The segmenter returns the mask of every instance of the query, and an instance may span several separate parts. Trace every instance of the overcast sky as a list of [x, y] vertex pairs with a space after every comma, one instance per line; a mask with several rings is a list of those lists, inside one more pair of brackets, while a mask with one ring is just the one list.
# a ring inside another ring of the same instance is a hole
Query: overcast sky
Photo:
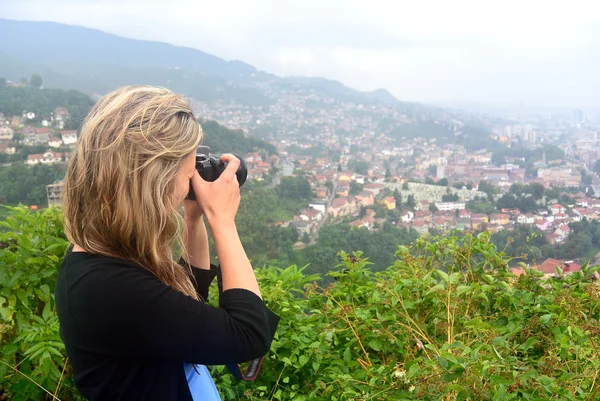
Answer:
[[274, 74], [320, 76], [338, 80], [356, 89], [369, 90], [384, 87], [400, 99], [427, 102], [480, 102], [488, 104], [517, 104], [590, 108], [600, 108], [600, 0], [362, 0], [211, 0], [0, 0], [0, 18], [54, 21], [80, 25], [132, 38], [155, 40], [196, 48], [227, 59], [239, 59]]

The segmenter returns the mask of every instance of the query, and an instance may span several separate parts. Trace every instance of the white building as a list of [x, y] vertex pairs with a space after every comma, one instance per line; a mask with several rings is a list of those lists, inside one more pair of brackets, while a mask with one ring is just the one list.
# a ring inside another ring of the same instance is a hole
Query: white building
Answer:
[[61, 133], [62, 140], [65, 145], [71, 145], [76, 143], [77, 139], [77, 131], [75, 130], [62, 130]]
[[42, 154], [30, 154], [27, 159], [26, 164], [30, 165], [41, 164], [53, 164], [62, 162], [68, 160], [68, 153], [61, 153], [50, 151], [48, 151]]
[[435, 205], [438, 210], [443, 211], [445, 211], [464, 210], [466, 206], [465, 202], [436, 202]]

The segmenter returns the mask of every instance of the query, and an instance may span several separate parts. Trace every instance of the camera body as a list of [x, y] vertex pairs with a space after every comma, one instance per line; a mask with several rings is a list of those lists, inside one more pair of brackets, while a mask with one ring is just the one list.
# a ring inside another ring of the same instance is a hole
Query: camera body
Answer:
[[[229, 163], [221, 161], [221, 154], [210, 154], [210, 148], [206, 146], [198, 146], [196, 153], [196, 169], [201, 177], [206, 181], [212, 182], [218, 179]], [[247, 178], [247, 168], [243, 159], [239, 156], [234, 154], [240, 161], [240, 164], [236, 173], [238, 183], [240, 187], [243, 185]], [[190, 190], [186, 199], [194, 200], [196, 199], [191, 182], [190, 183]]]

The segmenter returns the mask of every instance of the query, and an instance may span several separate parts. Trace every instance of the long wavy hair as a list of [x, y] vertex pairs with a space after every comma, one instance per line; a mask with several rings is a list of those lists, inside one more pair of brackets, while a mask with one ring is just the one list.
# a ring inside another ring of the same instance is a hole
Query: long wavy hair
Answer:
[[176, 180], [184, 159], [196, 149], [202, 137], [202, 131], [188, 102], [182, 97], [164, 88], [144, 86], [127, 86], [114, 91], [101, 98], [92, 109], [84, 121], [78, 142], [68, 165], [64, 183], [63, 204], [65, 231], [68, 239], [88, 252], [130, 260], [151, 271], [164, 283], [191, 297], [198, 299], [190, 273], [173, 260], [173, 244], [178, 243], [184, 250], [182, 238], [183, 220], [174, 197]]

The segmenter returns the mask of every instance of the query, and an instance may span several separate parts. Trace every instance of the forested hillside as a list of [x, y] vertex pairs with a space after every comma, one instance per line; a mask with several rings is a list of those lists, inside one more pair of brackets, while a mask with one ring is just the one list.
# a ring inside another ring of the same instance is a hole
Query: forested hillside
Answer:
[[42, 88], [31, 86], [9, 87], [0, 82], [0, 111], [6, 116], [21, 116], [23, 111], [34, 112], [36, 116], [30, 123], [38, 123], [43, 119], [49, 119], [56, 108], [61, 107], [66, 107], [69, 111], [69, 118], [66, 123], [64, 129], [77, 129], [95, 102], [87, 95], [74, 90], [67, 90], [48, 88]]
[[208, 120], [200, 120], [204, 135], [202, 144], [210, 147], [212, 152], [223, 153], [235, 153], [241, 155], [254, 151], [266, 151], [268, 155], [278, 154], [275, 147], [267, 142], [253, 137], [246, 137], [241, 130], [232, 130], [225, 127], [214, 121]]
[[[594, 400], [599, 392], [600, 353], [599, 348], [600, 293], [598, 269], [584, 265], [580, 272], [544, 279], [539, 272], [527, 269], [524, 275], [515, 278], [508, 270], [510, 260], [491, 243], [487, 232], [476, 236], [420, 239], [410, 246], [398, 246], [392, 264], [377, 274], [370, 270], [370, 263], [361, 252], [338, 254], [338, 263], [327, 276], [335, 280], [327, 286], [316, 276], [307, 276], [302, 268], [277, 266], [256, 269], [265, 302], [282, 318], [274, 341], [255, 382], [238, 382], [219, 365], [211, 368], [223, 400], [519, 400]], [[73, 384], [72, 375], [60, 336], [53, 295], [57, 272], [67, 245], [58, 211], [54, 209], [37, 212], [11, 208], [11, 215], [3, 225], [8, 231], [0, 234], [0, 313], [2, 317], [0, 344], [0, 397], [12, 400], [81, 400]]]

